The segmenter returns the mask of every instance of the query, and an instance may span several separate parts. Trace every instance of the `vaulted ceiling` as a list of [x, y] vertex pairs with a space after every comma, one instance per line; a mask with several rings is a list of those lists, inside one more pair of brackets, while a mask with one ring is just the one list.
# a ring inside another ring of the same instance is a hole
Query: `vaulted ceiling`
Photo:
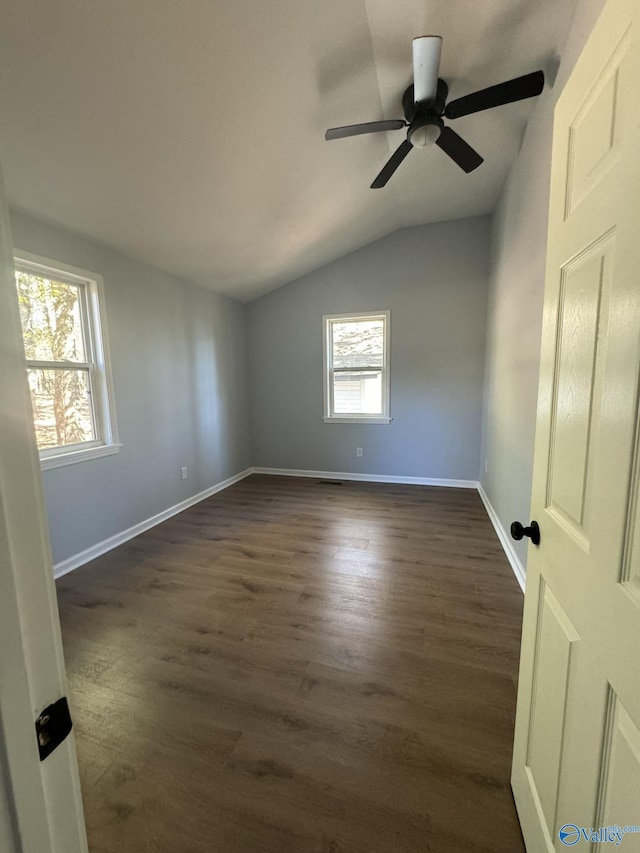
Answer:
[[413, 151], [384, 190], [369, 190], [371, 181], [403, 138], [403, 131], [324, 142], [326, 127], [402, 116], [400, 97], [411, 80], [411, 39], [418, 34], [437, 33], [444, 37], [441, 76], [448, 82], [452, 98], [537, 69], [554, 67], [556, 45], [566, 28], [575, 0], [267, 0], [4, 0], [0, 30], [0, 152], [10, 205], [97, 239], [157, 267], [246, 301], [403, 226], [490, 213], [517, 152], [533, 104], [530, 100], [456, 120], [455, 127], [486, 159], [481, 167], [467, 176], [436, 147]]

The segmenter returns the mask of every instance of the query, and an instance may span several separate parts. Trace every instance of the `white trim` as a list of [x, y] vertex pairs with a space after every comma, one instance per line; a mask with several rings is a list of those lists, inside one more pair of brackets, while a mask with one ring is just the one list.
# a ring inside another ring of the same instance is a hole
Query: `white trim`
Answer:
[[101, 413], [106, 432], [102, 437], [104, 443], [118, 448], [122, 446], [119, 440], [116, 412], [115, 393], [111, 360], [105, 291], [103, 277], [96, 274], [87, 291], [87, 299], [92, 317], [92, 329], [97, 362], [102, 367], [96, 372], [96, 377], [100, 401], [103, 411]]
[[478, 481], [452, 479], [366, 474], [359, 473], [260, 467], [250, 467], [202, 492], [195, 495], [93, 546], [54, 565], [54, 577], [58, 578], [74, 570], [218, 492], [253, 474], [336, 480], [473, 489], [478, 492], [518, 583], [523, 593], [525, 589], [525, 570], [483, 487]]
[[[63, 366], [69, 369], [88, 368], [90, 386], [92, 393], [93, 417], [97, 440], [84, 443], [79, 447], [73, 446], [40, 449], [39, 454], [42, 471], [117, 453], [122, 445], [118, 436], [115, 401], [110, 355], [103, 279], [101, 275], [69, 265], [63, 262], [20, 250], [14, 246], [14, 264], [16, 268], [55, 278], [80, 287], [82, 302], [81, 318], [83, 326], [85, 347], [92, 358], [88, 364], [64, 362]], [[28, 359], [27, 364], [39, 364]]]
[[348, 416], [344, 417], [340, 416], [325, 416], [322, 420], [326, 423], [330, 423], [351, 424], [355, 423], [360, 424], [389, 424], [393, 419], [389, 417], [370, 416], [370, 417], [357, 415], [359, 416]]
[[101, 457], [118, 453], [123, 444], [118, 443], [117, 444], [99, 445], [87, 448], [82, 447], [76, 451], [50, 456], [40, 456], [41, 471], [43, 471]]
[[413, 485], [438, 486], [445, 487], [476, 489], [478, 485], [477, 481], [402, 476], [352, 473], [353, 472], [340, 472], [254, 467], [252, 473], [270, 475], [342, 480]]
[[66, 263], [33, 253], [25, 251], [14, 246], [14, 259], [18, 260], [26, 265], [38, 269], [43, 273], [47, 273], [53, 270], [60, 273], [69, 278], [71, 283], [77, 283], [86, 284], [94, 281], [97, 277], [95, 273], [67, 264]]
[[[392, 419], [390, 415], [390, 321], [391, 313], [389, 309], [375, 312], [360, 312], [356, 313], [323, 315], [323, 419], [324, 423], [388, 424]], [[356, 413], [352, 414], [334, 413], [333, 390], [334, 386], [332, 377], [334, 373], [332, 340], [331, 335], [331, 323], [342, 320], [347, 321], [362, 320], [360, 321], [383, 320], [383, 364], [381, 370], [382, 394], [382, 412], [371, 415], [363, 413]]]
[[167, 509], [68, 558], [54, 565], [54, 577], [59, 578], [102, 555], [199, 502], [225, 489], [253, 473], [254, 469], [248, 468], [243, 471]]
[[323, 315], [323, 320], [347, 320], [370, 319], [379, 319], [390, 315], [390, 309], [384, 309], [379, 311], [354, 312], [348, 313], [342, 313]]
[[484, 489], [481, 483], [477, 483], [477, 488], [478, 492], [487, 512], [498, 537], [518, 583], [523, 593], [525, 592], [525, 587], [526, 571], [519, 558], [513, 546], [512, 541], [503, 526]]

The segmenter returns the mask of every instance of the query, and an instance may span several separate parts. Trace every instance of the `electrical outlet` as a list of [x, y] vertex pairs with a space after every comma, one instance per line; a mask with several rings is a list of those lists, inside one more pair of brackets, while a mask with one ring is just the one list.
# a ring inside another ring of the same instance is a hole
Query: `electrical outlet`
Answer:
[[356, 449], [356, 453], [357, 457], [363, 457], [363, 448], [361, 447], [357, 447]]
[[181, 478], [182, 480], [186, 480], [188, 476], [188, 471], [187, 467], [182, 467], [181, 470]]

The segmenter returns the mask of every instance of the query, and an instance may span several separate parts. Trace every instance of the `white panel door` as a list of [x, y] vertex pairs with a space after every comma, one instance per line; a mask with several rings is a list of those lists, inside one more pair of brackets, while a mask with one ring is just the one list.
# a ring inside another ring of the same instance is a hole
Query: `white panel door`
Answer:
[[40, 475], [22, 341], [9, 224], [0, 175], [0, 775], [0, 847], [3, 853], [83, 853], [87, 850], [73, 733], [41, 763], [39, 759], [34, 723], [40, 712], [65, 694], [66, 683], [56, 599]]
[[639, 413], [640, 333], [640, 4], [635, 0], [609, 0], [558, 102], [555, 115], [549, 233], [538, 415], [531, 513], [541, 528], [541, 543], [529, 550], [512, 783], [528, 853], [569, 849], [597, 851], [619, 847], [627, 853], [640, 852], [640, 832], [623, 830], [640, 826], [640, 444]]

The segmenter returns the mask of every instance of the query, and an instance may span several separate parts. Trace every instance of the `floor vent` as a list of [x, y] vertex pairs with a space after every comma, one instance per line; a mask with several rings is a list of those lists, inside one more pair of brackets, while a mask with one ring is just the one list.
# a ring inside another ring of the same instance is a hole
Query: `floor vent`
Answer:
[[319, 484], [325, 485], [340, 486], [344, 485], [342, 481], [332, 480], [320, 480]]

